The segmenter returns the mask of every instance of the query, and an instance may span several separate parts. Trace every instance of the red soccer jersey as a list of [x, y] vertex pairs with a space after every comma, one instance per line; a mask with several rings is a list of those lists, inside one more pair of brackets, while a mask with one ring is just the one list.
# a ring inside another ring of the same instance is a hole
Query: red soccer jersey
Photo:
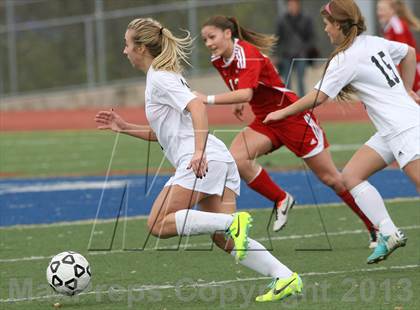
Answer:
[[393, 16], [387, 26], [385, 27], [384, 32], [384, 37], [389, 40], [394, 41], [405, 43], [412, 47], [416, 49], [416, 42], [414, 37], [412, 33], [409, 28], [408, 24], [403, 20], [396, 16]]
[[226, 61], [221, 56], [212, 57], [212, 62], [215, 68], [217, 69], [231, 91], [240, 89], [253, 88], [253, 96], [250, 105], [253, 112], [258, 120], [262, 121], [268, 113], [272, 112], [291, 104], [298, 99], [297, 95], [290, 90], [286, 89], [277, 71], [268, 57], [264, 55], [253, 45], [245, 41], [235, 39], [232, 57]]
[[[389, 40], [394, 41], [405, 43], [412, 47], [416, 49], [417, 53], [416, 43], [415, 39], [410, 29], [408, 24], [397, 16], [393, 16], [388, 24], [384, 30], [384, 37]], [[414, 83], [413, 90], [416, 91], [420, 90], [420, 70], [417, 69]], [[418, 65], [417, 68], [419, 68], [420, 60], [420, 55], [418, 52], [416, 57]]]

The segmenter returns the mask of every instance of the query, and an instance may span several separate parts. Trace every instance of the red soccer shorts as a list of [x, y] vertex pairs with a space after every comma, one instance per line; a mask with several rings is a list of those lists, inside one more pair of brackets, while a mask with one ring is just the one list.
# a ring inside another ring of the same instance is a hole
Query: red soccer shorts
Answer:
[[248, 127], [268, 137], [272, 141], [273, 149], [269, 152], [272, 152], [284, 145], [298, 157], [308, 158], [316, 155], [329, 146], [326, 136], [323, 130], [319, 125], [317, 120], [311, 112], [306, 112], [293, 116], [289, 117], [281, 121], [268, 124], [264, 124], [259, 120], [255, 119]]

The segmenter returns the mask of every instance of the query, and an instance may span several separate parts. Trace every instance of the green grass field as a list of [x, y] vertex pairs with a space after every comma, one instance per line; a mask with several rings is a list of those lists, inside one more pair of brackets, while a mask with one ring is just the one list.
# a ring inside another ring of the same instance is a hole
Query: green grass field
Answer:
[[[378, 265], [368, 265], [364, 262], [370, 253], [367, 235], [358, 219], [344, 206], [320, 206], [332, 247], [332, 251], [316, 251], [316, 249], [328, 249], [329, 245], [321, 226], [316, 207], [296, 207], [287, 226], [281, 233], [271, 235], [273, 254], [290, 267], [301, 274], [305, 285], [304, 294], [281, 303], [257, 304], [252, 300], [271, 281], [240, 265], [236, 265], [233, 258], [216, 248], [212, 249], [208, 237], [203, 236], [182, 240], [181, 249], [175, 250], [179, 239], [158, 240], [152, 236], [145, 246], [147, 234], [145, 219], [133, 219], [120, 223], [112, 251], [91, 252], [87, 251], [93, 223], [53, 225], [1, 229], [1, 252], [0, 257], [1, 275], [0, 296], [2, 309], [47, 309], [59, 301], [65, 309], [216, 309], [220, 308], [237, 309], [400, 309], [420, 309], [419, 247], [420, 239], [419, 210], [419, 200], [390, 203], [390, 212], [399, 226], [404, 228], [409, 240], [407, 246], [398, 250], [384, 262]], [[86, 256], [92, 267], [93, 276], [91, 290], [73, 298], [55, 296], [46, 283], [45, 272], [50, 256], [67, 249], [78, 251]], [[270, 248], [269, 236], [266, 229], [271, 210], [253, 210], [254, 225], [250, 235]], [[97, 223], [91, 245], [94, 249], [109, 247], [112, 223]], [[141, 249], [145, 251], [125, 251], [122, 249]], [[315, 251], [295, 251], [298, 249], [312, 249]], [[14, 302], [6, 302], [7, 299], [18, 299]]]
[[[52, 309], [53, 303], [60, 302], [63, 309], [291, 309], [420, 309], [420, 218], [419, 199], [388, 202], [389, 211], [397, 224], [403, 228], [409, 239], [407, 246], [398, 250], [380, 265], [366, 265], [366, 258], [372, 252], [367, 248], [368, 236], [360, 222], [346, 206], [320, 206], [332, 249], [322, 228], [317, 207], [295, 207], [287, 227], [279, 233], [269, 236], [266, 229], [271, 209], [251, 210], [255, 223], [250, 235], [268, 247], [272, 246], [274, 255], [291, 268], [301, 274], [304, 281], [304, 294], [279, 303], [256, 304], [253, 299], [269, 284], [270, 280], [235, 263], [233, 258], [216, 248], [212, 249], [208, 236], [183, 239], [181, 249], [176, 250], [179, 239], [161, 240], [151, 237], [145, 246], [147, 235], [145, 218], [124, 219], [119, 223], [112, 251], [87, 251], [89, 240], [93, 248], [109, 248], [114, 222], [97, 222], [94, 231], [92, 222], [0, 228], [0, 309]], [[141, 172], [145, 170], [147, 158], [147, 143], [127, 136], [98, 131], [60, 131], [56, 132], [3, 132], [0, 136], [0, 175], [14, 177], [32, 177], [82, 175], [103, 175], [110, 168], [111, 173]], [[73, 298], [57, 296], [47, 285], [45, 271], [50, 257], [64, 250], [75, 250], [86, 256], [92, 267], [93, 276], [90, 290]], [[355, 124], [328, 123], [323, 126], [327, 133], [334, 161], [341, 168], [359, 146], [368, 139], [374, 130], [370, 124], [361, 123]], [[278, 170], [302, 168], [302, 161], [288, 151], [280, 150], [258, 160], [269, 169]], [[161, 150], [157, 144], [152, 144], [149, 163], [153, 170], [162, 162]], [[229, 144], [238, 128], [217, 128], [216, 134]], [[164, 169], [170, 169], [168, 162], [163, 160]], [[312, 249], [312, 251], [298, 251], [302, 249]]]
[[[0, 136], [0, 175], [23, 176], [96, 175], [105, 173], [112, 157], [111, 172], [118, 173], [124, 172], [145, 171], [147, 159], [148, 142], [123, 135], [118, 136], [110, 132], [90, 130], [92, 131], [59, 131], [37, 132], [3, 132]], [[358, 146], [364, 143], [374, 131], [372, 125], [368, 123], [360, 123], [356, 125], [348, 123], [325, 123], [324, 128], [332, 148], [333, 157], [337, 165], [341, 167], [347, 162]], [[302, 168], [302, 161], [286, 149], [283, 148], [267, 156], [263, 156], [258, 160], [269, 169], [281, 169]], [[240, 129], [232, 127], [219, 127], [211, 130], [228, 145]], [[150, 167], [159, 167], [163, 156], [158, 143], [150, 143]], [[164, 159], [162, 168], [170, 170], [170, 164]]]

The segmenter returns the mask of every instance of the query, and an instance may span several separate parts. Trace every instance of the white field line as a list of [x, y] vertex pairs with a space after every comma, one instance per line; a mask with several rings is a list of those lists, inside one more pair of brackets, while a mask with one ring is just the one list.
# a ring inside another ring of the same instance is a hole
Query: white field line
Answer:
[[[339, 152], [354, 151], [358, 150], [363, 144], [334, 144], [329, 147], [330, 152], [335, 153]], [[13, 163], [12, 162], [7, 165], [9, 169], [21, 167], [22, 162], [28, 162], [34, 158], [29, 158], [27, 159], [19, 159], [19, 162]], [[79, 160], [79, 164], [79, 165], [83, 166], [87, 166], [92, 161], [80, 161], [81, 156], [80, 153], [73, 153], [70, 158]], [[289, 150], [285, 148], [281, 148], [273, 152], [274, 155], [279, 153], [284, 154], [291, 154]], [[40, 164], [43, 168], [47, 168], [51, 166], [51, 164], [45, 163]], [[61, 165], [67, 166], [71, 165], [61, 161]], [[0, 147], [7, 147], [7, 145], [0, 143]], [[42, 156], [38, 156], [39, 161], [43, 160]], [[26, 142], [24, 142], [25, 146], [29, 143]], [[42, 143], [41, 145], [48, 144], [50, 143]], [[38, 143], [30, 143], [31, 144], [35, 145]], [[14, 140], [13, 144], [15, 145], [16, 143]]]
[[[57, 145], [58, 143], [62, 143], [63, 139], [64, 138], [56, 138], [50, 137], [52, 138], [45, 138], [40, 139], [25, 138], [21, 138], [10, 140], [0, 141], [0, 146], [2, 147], [17, 146], [27, 146], [32, 145], [36, 146], [51, 145]], [[81, 136], [77, 138], [77, 142], [81, 144], [82, 145], [88, 145], [98, 141], [98, 137], [85, 137]]]
[[[334, 145], [330, 145], [329, 150], [332, 152], [353, 151], [354, 151], [360, 148], [362, 144], [332, 144]], [[272, 153], [289, 153], [291, 152], [287, 149], [285, 148], [281, 148]], [[80, 157], [77, 157], [73, 156], [73, 159], [76, 159]], [[31, 191], [35, 191], [37, 190], [31, 189], [28, 190]], [[23, 188], [22, 190], [18, 191], [19, 192], [23, 192]], [[60, 190], [66, 190], [66, 188], [64, 188]], [[19, 164], [14, 165], [19, 167]], [[72, 191], [72, 188], [68, 189]], [[162, 161], [164, 161], [164, 156], [163, 159]], [[162, 165], [162, 164], [163, 163], [159, 164]], [[51, 186], [53, 185], [48, 185]], [[50, 189], [53, 190], [55, 189]], [[39, 190], [42, 191], [44, 190]]]
[[[329, 150], [332, 152], [352, 151], [355, 151], [359, 149], [363, 144], [332, 144], [334, 145], [330, 145]], [[281, 148], [272, 153], [290, 153], [290, 151], [286, 148]]]
[[[359, 149], [363, 144], [334, 144], [329, 147], [330, 152], [334, 153], [350, 151], [355, 151]], [[93, 161], [83, 160], [79, 160], [82, 158], [80, 153], [71, 153], [71, 159], [79, 161], [79, 166], [87, 166]], [[24, 162], [28, 162], [35, 159], [33, 158], [26, 159], [19, 159], [19, 161], [15, 163], [8, 163], [8, 169], [16, 168], [20, 168], [23, 161]], [[273, 152], [273, 154], [291, 154], [287, 148], [281, 148]], [[43, 168], [47, 168], [53, 165], [45, 162], [40, 164]], [[64, 166], [69, 166], [73, 164], [65, 161], [59, 163]], [[44, 158], [41, 156], [39, 156], [39, 162]], [[163, 157], [163, 161], [166, 159]], [[122, 158], [127, 158], [126, 156]], [[1, 149], [1, 144], [0, 147]]]
[[[210, 287], [221, 286], [228, 284], [240, 282], [246, 282], [272, 279], [269, 277], [250, 277], [248, 278], [239, 278], [228, 280], [206, 282], [204, 283], [196, 283], [185, 285], [178, 284], [176, 285], [172, 284], [160, 285], [146, 285], [138, 286], [128, 289], [118, 289], [111, 287], [107, 290], [89, 291], [78, 295], [113, 294], [119, 293], [124, 294], [130, 292], [137, 292], [155, 290], [177, 289], [184, 288]], [[373, 272], [382, 271], [415, 269], [420, 267], [420, 265], [417, 264], [413, 265], [405, 265], [385, 267], [363, 268], [359, 269], [343, 270], [320, 272], [314, 271], [299, 274], [303, 277], [337, 275], [344, 274]], [[55, 294], [53, 295], [48, 295], [10, 299], [0, 299], [0, 303], [21, 302], [46, 299], [59, 297], [63, 298], [63, 296]]]
[[29, 185], [19, 185], [7, 186], [7, 184], [0, 185], [0, 195], [14, 193], [46, 192], [62, 191], [85, 190], [89, 190], [119, 188], [123, 188], [127, 181], [122, 180], [105, 181], [80, 181], [68, 182], [70, 181], [51, 183], [41, 183]]
[[[103, 181], [77, 181], [73, 182], [42, 183], [27, 185], [4, 184], [0, 184], [0, 195], [4, 194], [15, 193], [35, 192], [56, 191], [70, 190], [97, 189], [103, 189], [104, 187]], [[358, 144], [338, 144], [330, 146], [330, 151], [341, 151], [356, 150], [361, 146]], [[124, 186], [124, 181], [110, 181], [111, 184], [106, 184], [104, 188], [116, 188]], [[291, 152], [283, 148], [275, 152], [287, 153]], [[159, 166], [159, 168], [163, 165], [164, 157], [162, 157], [162, 160]], [[155, 175], [151, 185], [153, 184], [157, 175]], [[116, 144], [114, 144], [113, 153], [115, 150]], [[116, 141], [118, 140], [118, 136], [116, 136]], [[108, 171], [110, 168], [108, 166]]]
[[[271, 240], [272, 241], [290, 240], [303, 239], [308, 239], [321, 237], [325, 236], [325, 232], [320, 233], [306, 234], [300, 235], [278, 236], [256, 238], [257, 241], [262, 242]], [[145, 248], [144, 251], [169, 250], [178, 249], [183, 250], [196, 247], [202, 247], [207, 246], [209, 247], [213, 244], [210, 242], [199, 243], [183, 244], [178, 247], [178, 245], [168, 246], [163, 247]], [[12, 263], [24, 261], [28, 261], [43, 260], [52, 258], [54, 255], [49, 256], [32, 256], [28, 257], [14, 258], [0, 259], [0, 263]], [[327, 236], [335, 236], [354, 235], [359, 234], [366, 233], [366, 229], [359, 229], [355, 230], [348, 230], [336, 232], [329, 232]], [[129, 250], [118, 249], [120, 250], [103, 251], [91, 252], [87, 252], [86, 256], [106, 255], [119, 253], [130, 252]], [[401, 227], [402, 230], [415, 230], [420, 229], [420, 225], [414, 225], [410, 226]]]
[[[12, 230], [16, 229], [20, 230], [24, 229], [45, 228], [78, 225], [85, 225], [93, 223], [94, 219], [86, 219], [88, 220], [68, 221], [45, 224], [31, 224], [19, 225], [0, 227], [0, 231], [5, 230]], [[384, 200], [388, 203], [391, 203], [420, 201], [420, 198], [416, 197], [398, 197]], [[335, 202], [333, 203], [321, 203], [321, 208], [329, 208], [342, 207], [344, 203], [342, 202]], [[316, 205], [310, 204], [298, 204], [293, 207], [293, 210], [302, 210], [314, 208], [316, 207]], [[138, 216], [122, 217], [121, 216], [121, 220], [128, 221], [136, 220], [141, 219], [146, 219], [149, 215], [136, 215]], [[115, 219], [101, 219], [96, 221], [97, 224], [115, 223]], [[252, 212], [265, 211], [273, 208], [271, 207], [263, 207], [259, 208], [248, 209], [246, 210]], [[132, 184], [132, 181], [129, 182]]]

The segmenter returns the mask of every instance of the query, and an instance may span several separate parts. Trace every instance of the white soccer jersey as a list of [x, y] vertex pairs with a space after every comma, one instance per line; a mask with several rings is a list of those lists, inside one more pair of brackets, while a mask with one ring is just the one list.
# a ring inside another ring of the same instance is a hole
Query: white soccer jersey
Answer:
[[[190, 159], [195, 150], [194, 131], [190, 112], [186, 108], [187, 104], [196, 97], [190, 90], [184, 78], [179, 74], [166, 71], [157, 71], [150, 67], [147, 73], [145, 96], [146, 105], [145, 109], [147, 118], [150, 125], [155, 133], [160, 144], [164, 151], [165, 155], [174, 167], [177, 167], [182, 161]], [[234, 160], [223, 142], [218, 139], [209, 133], [206, 148], [206, 156], [208, 161], [212, 160], [216, 160], [224, 162], [233, 162]]]
[[408, 94], [396, 67], [407, 54], [408, 45], [397, 42], [389, 41], [379, 37], [366, 35], [360, 35], [355, 40], [351, 47], [335, 56], [330, 63], [323, 80], [319, 81], [315, 88], [320, 90], [332, 98], [336, 97], [342, 88], [349, 84], [355, 88], [359, 97], [365, 106], [369, 116], [381, 136], [391, 138], [405, 130], [420, 124], [420, 108]]

